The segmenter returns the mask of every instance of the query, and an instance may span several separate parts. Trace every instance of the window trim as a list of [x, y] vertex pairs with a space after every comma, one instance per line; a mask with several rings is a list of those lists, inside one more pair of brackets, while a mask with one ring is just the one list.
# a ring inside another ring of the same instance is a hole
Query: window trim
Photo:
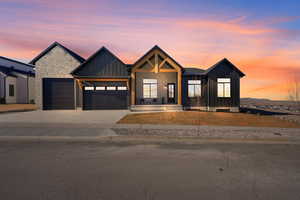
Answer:
[[95, 89], [97, 91], [105, 91], [106, 89], [106, 87], [104, 86], [96, 86]]
[[[143, 98], [146, 99], [154, 99], [158, 98], [158, 83], [157, 79], [143, 79]], [[144, 89], [145, 85], [149, 86], [149, 96], [145, 97], [145, 91]], [[152, 96], [152, 86], [153, 88], [155, 84], [156, 88], [156, 92], [154, 93], [157, 94]]]
[[[231, 89], [231, 78], [217, 78], [217, 97], [220, 98], [230, 98], [232, 97], [231, 92], [232, 94]], [[228, 87], [229, 84], [229, 96], [226, 96], [226, 86]], [[219, 86], [223, 87], [222, 88], [222, 93], [224, 94], [220, 95], [219, 94]]]
[[[202, 96], [202, 81], [198, 79], [194, 80], [196, 79], [191, 79], [187, 81], [188, 85], [187, 83], [188, 86], [187, 89], [188, 94], [188, 98], [198, 98]], [[197, 87], [195, 86], [200, 86], [199, 95], [197, 94], [196, 96], [196, 89]], [[193, 90], [193, 95], [190, 95], [190, 86], [192, 86]]]
[[115, 86], [107, 86], [106, 89], [108, 91], [116, 91], [117, 89], [117, 87]]
[[127, 86], [117, 86], [117, 90], [120, 91], [127, 91]]

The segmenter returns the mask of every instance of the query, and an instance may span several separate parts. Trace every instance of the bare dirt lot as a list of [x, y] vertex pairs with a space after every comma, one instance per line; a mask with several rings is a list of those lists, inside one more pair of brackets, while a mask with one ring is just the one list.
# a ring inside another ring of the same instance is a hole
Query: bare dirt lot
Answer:
[[276, 200], [287, 199], [291, 200], [300, 198], [300, 162], [299, 158], [300, 150], [300, 145], [232, 144], [173, 145], [129, 145], [125, 144], [119, 145], [92, 143], [81, 143], [13, 142], [0, 143], [0, 193], [1, 199], [10, 200], [20, 199], [25, 200], [48, 200], [52, 199], [67, 200], [130, 200], [135, 199], [144, 200], [164, 200], [168, 199], [177, 200], [187, 199], [191, 200], [208, 199], [250, 199], [269, 199]]
[[222, 126], [237, 126], [260, 127], [268, 127], [291, 128], [300, 128], [300, 124], [295, 123], [284, 120], [270, 116], [263, 116], [251, 114], [241, 113], [231, 113], [211, 112], [189, 111], [182, 112], [168, 112], [146, 113], [130, 114], [121, 119], [118, 123], [123, 124], [168, 124], [191, 125], [199, 125]]

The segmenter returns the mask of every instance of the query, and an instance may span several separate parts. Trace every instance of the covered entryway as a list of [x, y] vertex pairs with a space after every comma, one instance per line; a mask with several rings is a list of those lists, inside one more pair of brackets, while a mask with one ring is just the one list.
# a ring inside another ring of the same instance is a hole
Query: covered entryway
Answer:
[[74, 87], [74, 80], [71, 78], [44, 78], [43, 81], [43, 109], [45, 110], [66, 109], [75, 109]]

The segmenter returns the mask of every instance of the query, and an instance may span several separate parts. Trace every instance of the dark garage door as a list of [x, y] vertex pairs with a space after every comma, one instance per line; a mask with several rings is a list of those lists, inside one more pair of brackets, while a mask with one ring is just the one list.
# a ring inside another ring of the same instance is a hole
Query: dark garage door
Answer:
[[102, 90], [104, 91], [98, 90], [85, 90], [83, 93], [83, 109], [86, 110], [91, 110], [112, 109], [128, 109], [128, 91], [117, 91], [119, 90], [112, 91]]
[[74, 81], [73, 79], [65, 78], [44, 78], [43, 81], [43, 108], [44, 110], [63, 109], [75, 109], [74, 102], [75, 104], [74, 95]]

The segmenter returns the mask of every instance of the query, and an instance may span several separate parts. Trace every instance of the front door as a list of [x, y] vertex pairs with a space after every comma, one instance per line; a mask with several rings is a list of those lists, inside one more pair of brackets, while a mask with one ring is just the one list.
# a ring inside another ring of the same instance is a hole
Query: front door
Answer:
[[175, 103], [175, 83], [168, 83], [167, 92], [168, 96], [167, 94], [168, 98], [168, 103], [171, 104]]

